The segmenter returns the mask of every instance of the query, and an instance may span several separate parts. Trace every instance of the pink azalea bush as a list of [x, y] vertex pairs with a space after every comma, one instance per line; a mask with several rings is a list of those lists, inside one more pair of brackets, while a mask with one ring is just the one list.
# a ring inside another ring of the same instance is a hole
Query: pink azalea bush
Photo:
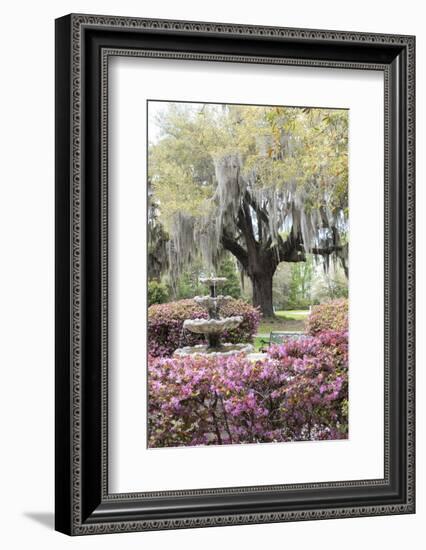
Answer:
[[[148, 309], [148, 351], [151, 356], [156, 357], [169, 356], [179, 347], [204, 343], [204, 337], [187, 331], [183, 332], [183, 324], [185, 319], [208, 318], [207, 310], [190, 299], [167, 303], [151, 305]], [[224, 317], [239, 315], [243, 317], [243, 321], [237, 328], [222, 334], [223, 341], [232, 343], [251, 342], [259, 324], [261, 315], [258, 309], [241, 300], [231, 299], [220, 308], [220, 315]]]
[[329, 301], [313, 307], [311, 312], [306, 321], [306, 332], [311, 335], [315, 335], [324, 331], [348, 331], [348, 299], [344, 298]]
[[347, 332], [326, 331], [315, 336], [289, 341], [282, 345], [271, 346], [265, 359], [251, 363], [243, 354], [219, 358], [192, 356], [181, 358], [149, 357], [149, 447], [157, 447], [298, 441], [302, 440], [345, 439], [348, 434], [348, 343]]

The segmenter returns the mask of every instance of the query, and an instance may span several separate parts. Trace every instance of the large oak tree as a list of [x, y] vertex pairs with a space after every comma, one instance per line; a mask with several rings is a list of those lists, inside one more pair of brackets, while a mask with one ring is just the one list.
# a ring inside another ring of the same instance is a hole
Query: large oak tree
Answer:
[[159, 222], [167, 233], [167, 261], [163, 253], [163, 265], [175, 278], [197, 257], [201, 256], [208, 270], [217, 265], [225, 249], [234, 255], [241, 269], [251, 279], [253, 290], [253, 304], [260, 307], [264, 316], [273, 316], [272, 279], [279, 262], [305, 262], [307, 252], [321, 256], [326, 267], [330, 258], [339, 259], [348, 275], [347, 251], [348, 211], [348, 111], [334, 109], [169, 103], [162, 111], [156, 109], [155, 124], [151, 117], [151, 127], [157, 130], [149, 145], [149, 172], [151, 207], [155, 214], [157, 237]]

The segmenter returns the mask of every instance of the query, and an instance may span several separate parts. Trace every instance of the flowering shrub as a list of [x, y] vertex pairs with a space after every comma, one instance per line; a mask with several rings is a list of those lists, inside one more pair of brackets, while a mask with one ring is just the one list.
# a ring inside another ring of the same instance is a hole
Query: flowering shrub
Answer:
[[306, 321], [306, 330], [308, 334], [315, 335], [323, 331], [348, 331], [348, 299], [343, 298], [330, 301], [313, 307], [311, 312]]
[[[184, 319], [207, 318], [208, 314], [205, 308], [197, 304], [191, 299], [187, 299], [168, 303], [151, 305], [148, 309], [148, 350], [150, 355], [156, 357], [170, 356], [178, 347], [197, 344], [205, 342], [203, 335], [197, 335], [183, 330]], [[240, 300], [231, 299], [222, 305], [220, 309], [220, 315], [224, 317], [239, 315], [243, 317], [242, 323], [235, 329], [222, 333], [223, 341], [233, 343], [250, 342], [257, 330], [261, 315], [258, 309]]]
[[242, 354], [219, 358], [192, 356], [177, 358], [149, 358], [149, 447], [155, 447], [311, 440], [348, 438], [348, 343], [347, 332], [328, 332], [298, 340], [291, 340], [279, 346], [271, 346], [265, 359], [252, 362]]

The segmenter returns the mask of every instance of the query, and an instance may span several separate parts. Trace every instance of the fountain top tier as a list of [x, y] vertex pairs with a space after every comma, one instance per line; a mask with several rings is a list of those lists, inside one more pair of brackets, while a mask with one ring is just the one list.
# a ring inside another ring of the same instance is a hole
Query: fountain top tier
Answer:
[[212, 275], [209, 277], [200, 277], [199, 280], [200, 283], [210, 285], [215, 285], [223, 283], [227, 281], [227, 277], [215, 277]]
[[207, 296], [196, 296], [192, 299], [198, 304], [209, 309], [215, 306], [219, 306], [224, 303], [233, 299], [231, 296], [225, 296], [221, 295], [215, 296], [205, 295]]
[[211, 277], [207, 278], [200, 278], [199, 280], [204, 283], [209, 284], [210, 288], [210, 295], [194, 297], [194, 301], [206, 308], [209, 314], [209, 318], [189, 319], [184, 321], [183, 327], [191, 332], [199, 334], [205, 334], [209, 338], [209, 347], [217, 347], [219, 344], [218, 335], [222, 332], [233, 329], [240, 325], [243, 319], [241, 316], [235, 316], [224, 318], [220, 318], [219, 313], [220, 305], [233, 298], [229, 296], [216, 295], [216, 284], [224, 282], [228, 279], [221, 277]]

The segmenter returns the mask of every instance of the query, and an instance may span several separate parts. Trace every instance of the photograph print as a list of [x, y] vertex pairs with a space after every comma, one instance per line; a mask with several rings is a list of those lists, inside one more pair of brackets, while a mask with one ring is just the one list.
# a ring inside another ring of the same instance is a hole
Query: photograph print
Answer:
[[229, 104], [148, 100], [147, 242], [148, 448], [269, 443], [347, 439], [349, 435], [348, 369], [349, 255], [348, 147], [349, 113], [347, 109], [294, 106]]

